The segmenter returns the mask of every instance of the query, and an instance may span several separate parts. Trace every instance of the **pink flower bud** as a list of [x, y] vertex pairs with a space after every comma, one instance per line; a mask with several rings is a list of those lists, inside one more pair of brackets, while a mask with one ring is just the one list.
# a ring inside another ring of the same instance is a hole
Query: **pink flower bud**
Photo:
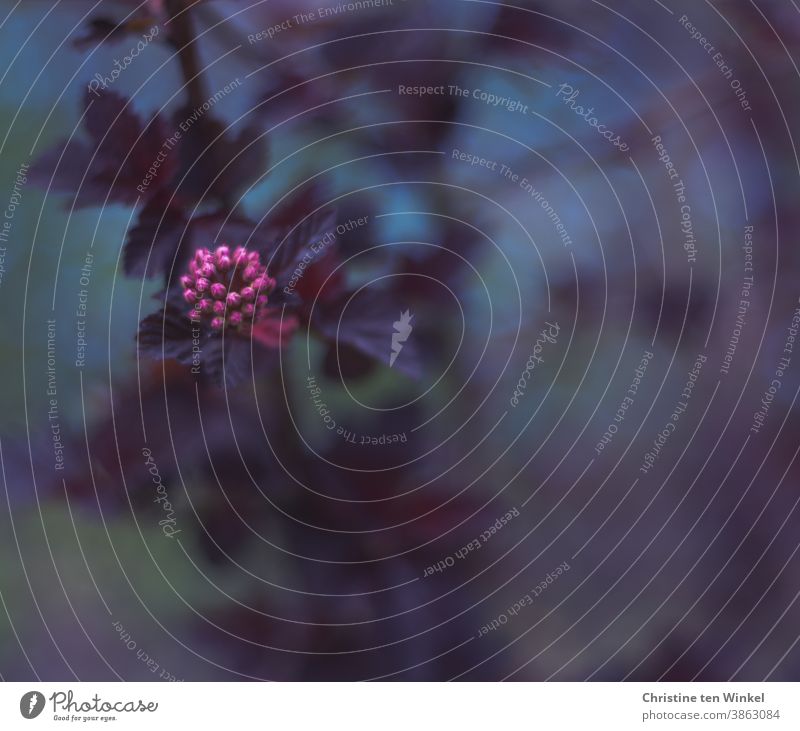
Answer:
[[188, 273], [180, 277], [184, 299], [193, 306], [191, 312], [187, 313], [192, 322], [203, 323], [216, 331], [222, 330], [226, 323], [237, 326], [245, 322], [251, 322], [258, 317], [259, 309], [268, 303], [268, 295], [276, 285], [275, 280], [268, 276], [266, 267], [262, 263], [259, 251], [249, 251], [243, 246], [231, 247], [227, 245], [221, 245], [211, 249], [201, 248], [196, 251], [188, 267]]

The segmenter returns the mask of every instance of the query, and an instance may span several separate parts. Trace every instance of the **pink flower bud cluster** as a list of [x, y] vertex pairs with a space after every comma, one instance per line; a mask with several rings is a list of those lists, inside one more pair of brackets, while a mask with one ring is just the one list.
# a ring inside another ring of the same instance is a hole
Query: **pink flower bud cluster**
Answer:
[[236, 247], [233, 251], [227, 246], [220, 246], [214, 251], [204, 248], [198, 249], [189, 266], [189, 274], [180, 277], [184, 300], [192, 307], [188, 314], [192, 322], [209, 322], [212, 329], [219, 331], [228, 326], [238, 328], [251, 325], [267, 303], [269, 294], [275, 287], [275, 280], [268, 276], [266, 266], [262, 264], [258, 252], [248, 252], [244, 247]]

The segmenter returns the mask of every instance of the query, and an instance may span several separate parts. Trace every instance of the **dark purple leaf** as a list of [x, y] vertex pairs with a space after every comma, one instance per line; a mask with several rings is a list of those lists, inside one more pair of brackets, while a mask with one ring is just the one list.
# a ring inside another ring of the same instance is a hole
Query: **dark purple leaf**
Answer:
[[[193, 326], [186, 312], [171, 304], [164, 309], [145, 318], [140, 324], [138, 338], [139, 351], [157, 360], [168, 359], [173, 359], [185, 365], [192, 363]], [[209, 343], [211, 339], [207, 335], [203, 337], [203, 346]]]
[[375, 371], [376, 365], [375, 360], [353, 347], [342, 342], [338, 346], [334, 343], [330, 343], [328, 347], [324, 361], [323, 368], [325, 375], [332, 380], [344, 379], [345, 381], [358, 380], [370, 375]]
[[184, 107], [174, 114], [175, 127], [186, 127], [182, 134], [178, 178], [180, 192], [196, 201], [213, 199], [227, 203], [234, 203], [236, 195], [267, 169], [268, 161], [268, 148], [266, 139], [254, 125], [249, 125], [236, 134], [225, 132], [225, 125], [203, 110]]
[[107, 17], [98, 17], [91, 20], [87, 23], [85, 32], [73, 41], [73, 45], [77, 48], [82, 50], [88, 47], [97, 45], [104, 42], [112, 42], [117, 41], [126, 34], [125, 23], [119, 23]]
[[124, 265], [126, 274], [140, 276], [152, 276], [171, 273], [178, 276], [183, 273], [184, 260], [190, 255], [187, 251], [185, 256], [177, 256], [180, 244], [187, 232], [188, 222], [183, 208], [168, 190], [161, 190], [149, 198], [139, 214], [136, 225], [130, 230], [125, 244]]
[[[337, 304], [315, 310], [313, 322], [322, 335], [339, 348], [343, 345], [350, 346], [382, 363], [389, 366], [392, 349], [392, 336], [395, 331], [394, 324], [406, 307], [393, 299], [390, 293], [377, 293], [369, 291], [363, 291], [354, 297], [343, 296]], [[394, 364], [393, 368], [413, 378], [420, 378], [422, 371], [418, 346], [412, 337], [403, 343], [402, 349]]]
[[110, 43], [114, 44], [126, 38], [151, 32], [154, 27], [158, 25], [161, 15], [161, 2], [147, 2], [145, 8], [141, 2], [131, 3], [136, 9], [120, 21], [108, 16], [96, 16], [87, 22], [83, 33], [73, 41], [73, 46], [81, 50], [104, 43]]
[[[251, 340], [235, 334], [227, 334], [223, 337], [213, 335], [213, 341], [216, 346], [203, 353], [202, 368], [206, 375], [214, 380], [217, 385], [232, 388], [252, 377], [252, 370], [251, 365], [253, 356], [260, 361], [263, 353], [262, 349], [252, 352]], [[263, 356], [269, 360], [268, 355]]]
[[43, 187], [49, 185], [52, 177], [52, 190], [71, 193], [75, 196], [75, 205], [80, 207], [110, 203], [135, 203], [143, 194], [139, 187], [149, 193], [168, 182], [174, 169], [175, 159], [174, 150], [166, 153], [150, 183], [146, 185], [146, 177], [155, 163], [169, 134], [162, 119], [156, 116], [146, 127], [127, 104], [126, 98], [111, 92], [95, 93], [87, 91], [85, 101], [86, 111], [84, 125], [91, 139], [89, 143], [74, 139], [68, 143], [60, 143], [44, 153], [33, 166], [31, 173], [33, 181]]
[[157, 360], [171, 359], [190, 367], [198, 367], [193, 373], [200, 380], [208, 379], [219, 386], [234, 387], [251, 377], [252, 371], [251, 362], [255, 362], [260, 369], [268, 369], [277, 363], [274, 349], [262, 347], [255, 331], [252, 335], [229, 330], [222, 334], [213, 332], [204, 325], [196, 326], [191, 322], [186, 312], [175, 304], [168, 304], [166, 308], [145, 318], [140, 324], [138, 340], [139, 352]]
[[307, 265], [319, 259], [333, 245], [337, 220], [336, 211], [327, 207], [306, 217], [299, 223], [281, 230], [279, 227], [274, 229], [273, 250], [268, 259], [268, 268], [271, 274], [278, 282], [278, 287], [283, 287], [291, 278], [301, 260]]

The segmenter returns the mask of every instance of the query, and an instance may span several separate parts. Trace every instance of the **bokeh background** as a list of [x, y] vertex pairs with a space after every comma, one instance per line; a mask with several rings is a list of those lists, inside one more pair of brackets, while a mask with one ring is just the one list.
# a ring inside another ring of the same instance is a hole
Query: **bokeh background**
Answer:
[[[792, 1], [579, 0], [332, 2], [2, 0], [0, 13], [0, 303], [2, 310], [0, 417], [0, 673], [5, 680], [796, 680], [800, 674], [798, 591], [798, 351], [798, 160], [800, 12]], [[203, 331], [205, 361], [198, 376], [186, 360], [186, 321], [167, 321], [193, 250], [225, 243], [260, 249], [272, 275], [286, 250], [300, 253], [338, 225], [335, 243], [300, 276], [302, 301], [274, 302], [291, 322], [279, 344]], [[166, 137], [217, 94], [143, 195], [135, 189]], [[414, 329], [390, 368], [394, 324], [408, 310]], [[129, 61], [123, 59], [156, 26], [159, 32]]]

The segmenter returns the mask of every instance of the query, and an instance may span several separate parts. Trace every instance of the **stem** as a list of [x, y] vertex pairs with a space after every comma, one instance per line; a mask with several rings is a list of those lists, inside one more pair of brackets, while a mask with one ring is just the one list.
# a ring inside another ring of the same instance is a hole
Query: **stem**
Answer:
[[165, 4], [170, 20], [170, 39], [178, 55], [191, 107], [197, 108], [202, 105], [206, 98], [205, 90], [196, 50], [195, 40], [189, 8], [196, 3], [189, 3], [188, 8], [185, 0], [166, 0]]
[[[189, 103], [187, 108], [191, 110], [200, 108], [208, 98], [197, 52], [197, 46], [190, 11], [201, 0], [165, 0], [165, 7], [170, 20], [170, 41], [178, 55]], [[219, 131], [209, 116], [203, 115], [195, 124], [193, 131], [200, 141], [210, 164], [215, 171], [222, 169], [224, 161], [220, 159], [219, 140], [215, 143]], [[231, 208], [227, 192], [218, 192], [217, 195], [225, 208]]]

